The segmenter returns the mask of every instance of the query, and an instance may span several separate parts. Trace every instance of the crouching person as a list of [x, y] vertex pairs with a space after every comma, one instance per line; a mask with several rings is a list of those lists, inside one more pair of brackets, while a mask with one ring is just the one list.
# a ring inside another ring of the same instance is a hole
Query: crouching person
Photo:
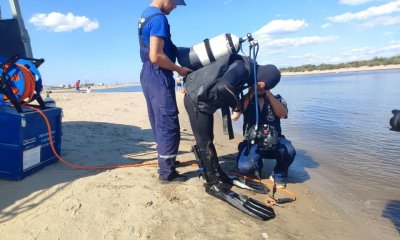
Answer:
[[[270, 91], [260, 87], [256, 88], [258, 93], [254, 94], [254, 87], [252, 87], [243, 99], [243, 132], [247, 139], [240, 143], [238, 147], [239, 151], [237, 159], [238, 169], [241, 174], [250, 175], [254, 175], [259, 178], [263, 167], [263, 163], [262, 159], [276, 159], [276, 164], [270, 179], [275, 183], [277, 188], [285, 188], [288, 175], [288, 170], [295, 158], [296, 152], [290, 141], [286, 139], [282, 132], [280, 119], [287, 119], [288, 111], [286, 102], [279, 94], [275, 96]], [[264, 132], [265, 137], [258, 144], [254, 144], [249, 139], [249, 132], [255, 125], [257, 121], [254, 97], [258, 98], [259, 111], [258, 116], [258, 129]]]

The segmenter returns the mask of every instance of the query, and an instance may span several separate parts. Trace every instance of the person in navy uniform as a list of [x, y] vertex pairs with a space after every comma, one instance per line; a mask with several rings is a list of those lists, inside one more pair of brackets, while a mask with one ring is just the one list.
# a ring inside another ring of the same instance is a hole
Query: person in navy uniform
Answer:
[[173, 77], [173, 72], [177, 72], [181, 76], [186, 76], [191, 70], [185, 67], [181, 67], [175, 64], [176, 58], [176, 48], [171, 39], [170, 28], [167, 17], [178, 5], [186, 5], [184, 0], [153, 0], [150, 6], [146, 8], [139, 19], [138, 30], [140, 49], [140, 55], [143, 64], [140, 77], [141, 84], [146, 101], [149, 118], [155, 139], [157, 144], [159, 173], [159, 183], [180, 182], [185, 181], [187, 178], [177, 172], [175, 166], [178, 149], [180, 141], [180, 129], [175, 91], [175, 81]]
[[[273, 174], [271, 176], [271, 180], [276, 184], [277, 188], [285, 188], [288, 175], [288, 170], [295, 158], [296, 152], [290, 141], [286, 139], [282, 132], [280, 120], [282, 119], [286, 119], [288, 115], [287, 102], [279, 95], [273, 95], [270, 91], [258, 86], [256, 96], [258, 97], [259, 115], [258, 128], [261, 129], [266, 124], [275, 128], [278, 134], [279, 140], [278, 144], [272, 149], [260, 149], [260, 147], [256, 145], [250, 146], [246, 140], [245, 140], [239, 144], [238, 165], [239, 172], [246, 174], [250, 174], [259, 169], [254, 169], [255, 165], [262, 169], [262, 159], [265, 158], [276, 159], [276, 163]], [[251, 87], [249, 91], [243, 98], [243, 135], [252, 126], [256, 124], [256, 114], [254, 96], [255, 98], [254, 87]], [[236, 114], [233, 118], [234, 121], [239, 118], [240, 114]], [[251, 152], [251, 156], [243, 154], [247, 150]], [[248, 149], [252, 147], [256, 149]], [[249, 162], [253, 160], [253, 164]]]

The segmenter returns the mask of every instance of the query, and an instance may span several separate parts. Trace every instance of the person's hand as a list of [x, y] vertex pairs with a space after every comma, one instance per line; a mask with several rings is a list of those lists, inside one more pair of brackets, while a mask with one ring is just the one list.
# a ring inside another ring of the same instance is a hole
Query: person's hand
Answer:
[[178, 71], [177, 71], [179, 75], [184, 77], [186, 76], [191, 72], [192, 72], [194, 71], [189, 68], [185, 67], [181, 67], [181, 69], [180, 67]]
[[237, 112], [233, 111], [231, 117], [232, 120], [235, 121], [236, 121], [240, 118], [241, 112]]

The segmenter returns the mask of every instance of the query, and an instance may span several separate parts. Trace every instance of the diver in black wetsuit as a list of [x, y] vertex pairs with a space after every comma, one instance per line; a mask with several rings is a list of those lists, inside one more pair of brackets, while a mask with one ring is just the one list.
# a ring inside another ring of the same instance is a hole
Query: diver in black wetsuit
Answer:
[[[275, 216], [272, 209], [265, 209], [253, 201], [247, 202], [248, 198], [240, 201], [243, 201], [237, 206], [239, 195], [232, 200], [233, 195], [237, 194], [227, 189], [223, 184], [231, 182], [229, 178], [223, 171], [219, 165], [216, 151], [213, 141], [214, 137], [213, 128], [213, 113], [217, 110], [223, 107], [229, 106], [233, 111], [231, 118], [234, 120], [240, 116], [241, 106], [239, 95], [243, 88], [246, 84], [250, 86], [254, 83], [253, 68], [254, 66], [250, 58], [236, 54], [232, 54], [221, 59], [188, 75], [186, 82], [186, 94], [184, 98], [184, 104], [188, 114], [192, 129], [196, 142], [195, 150], [203, 177], [206, 181], [205, 187], [207, 193], [227, 202], [254, 217], [264, 220], [272, 219]], [[280, 80], [280, 72], [274, 65], [256, 65], [256, 74], [257, 84], [262, 86], [268, 90], [274, 87]], [[249, 205], [256, 206], [262, 210], [253, 211], [249, 209]]]

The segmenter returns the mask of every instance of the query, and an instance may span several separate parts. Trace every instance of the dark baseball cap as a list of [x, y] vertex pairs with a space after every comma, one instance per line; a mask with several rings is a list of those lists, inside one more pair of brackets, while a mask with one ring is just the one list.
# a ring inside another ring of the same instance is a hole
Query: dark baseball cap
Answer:
[[186, 4], [184, 0], [173, 0], [173, 2], [177, 5], [182, 5], [186, 6]]

